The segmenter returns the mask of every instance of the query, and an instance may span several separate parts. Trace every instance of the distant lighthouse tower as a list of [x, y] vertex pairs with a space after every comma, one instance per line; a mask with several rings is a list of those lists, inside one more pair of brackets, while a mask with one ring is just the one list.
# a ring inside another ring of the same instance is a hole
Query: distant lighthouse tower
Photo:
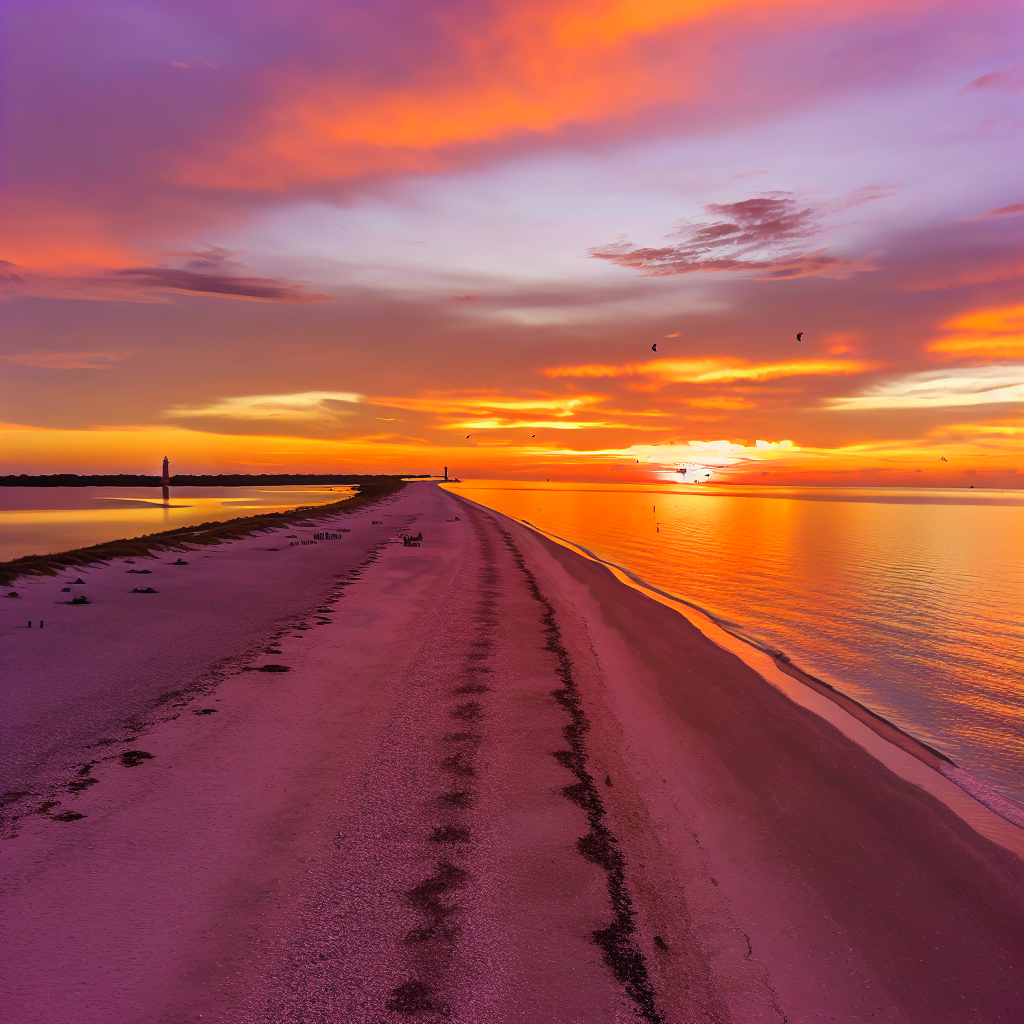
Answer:
[[169, 464], [169, 460], [166, 455], [163, 460], [162, 467], [161, 483], [163, 499], [166, 503], [169, 499], [169, 487], [170, 483]]

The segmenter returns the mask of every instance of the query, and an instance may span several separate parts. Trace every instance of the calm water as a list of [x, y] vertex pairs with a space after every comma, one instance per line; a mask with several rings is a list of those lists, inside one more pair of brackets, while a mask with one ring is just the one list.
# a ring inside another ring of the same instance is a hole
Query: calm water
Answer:
[[798, 666], [829, 682], [948, 755], [1008, 797], [1024, 805], [1024, 495], [1015, 492], [783, 489], [606, 485], [568, 485], [467, 481], [451, 490], [580, 545], [661, 589], [691, 602], [760, 641], [786, 652]]
[[159, 487], [56, 487], [52, 488], [0, 487], [0, 562], [31, 554], [50, 554], [108, 541], [139, 536], [171, 529], [340, 500], [353, 491], [347, 486], [308, 486], [300, 487], [172, 487], [169, 502], [164, 505]]

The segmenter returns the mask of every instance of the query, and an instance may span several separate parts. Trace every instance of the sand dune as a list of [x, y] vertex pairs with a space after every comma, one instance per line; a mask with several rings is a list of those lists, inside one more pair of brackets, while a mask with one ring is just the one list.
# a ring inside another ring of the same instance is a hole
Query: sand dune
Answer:
[[[328, 523], [237, 542], [138, 577], [119, 564], [82, 574], [90, 605], [70, 608], [56, 580], [25, 582], [2, 610], [12, 669], [4, 682], [5, 787], [26, 794], [6, 801], [4, 946], [0, 999], [7, 1022], [332, 1022], [895, 1021], [1018, 1021], [1024, 1001], [1022, 862], [706, 638], [680, 615], [616, 581], [606, 569], [428, 484], [413, 484], [387, 504], [346, 517], [344, 539], [289, 547], [285, 532], [307, 541]], [[399, 533], [423, 531], [422, 547], [403, 546]], [[130, 594], [141, 578], [158, 593]]]

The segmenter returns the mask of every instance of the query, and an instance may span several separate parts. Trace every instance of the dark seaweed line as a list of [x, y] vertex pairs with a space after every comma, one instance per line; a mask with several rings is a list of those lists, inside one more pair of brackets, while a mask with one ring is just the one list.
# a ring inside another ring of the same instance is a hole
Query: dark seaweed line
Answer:
[[556, 751], [554, 755], [579, 781], [564, 788], [563, 794], [587, 813], [590, 831], [577, 842], [578, 853], [605, 870], [613, 917], [609, 925], [592, 933], [593, 940], [601, 949], [606, 963], [634, 1002], [641, 1017], [652, 1024], [663, 1024], [664, 1019], [657, 1009], [655, 992], [648, 973], [646, 959], [634, 940], [635, 916], [625, 877], [625, 859], [604, 819], [606, 814], [598, 789], [586, 766], [587, 756], [585, 737], [590, 728], [573, 674], [571, 658], [565, 648], [552, 604], [547, 600], [509, 532], [495, 523], [520, 571], [524, 574], [530, 593], [543, 609], [542, 619], [547, 637], [546, 647], [558, 660], [557, 673], [563, 685], [552, 694], [570, 716], [570, 723], [562, 731], [570, 750]]

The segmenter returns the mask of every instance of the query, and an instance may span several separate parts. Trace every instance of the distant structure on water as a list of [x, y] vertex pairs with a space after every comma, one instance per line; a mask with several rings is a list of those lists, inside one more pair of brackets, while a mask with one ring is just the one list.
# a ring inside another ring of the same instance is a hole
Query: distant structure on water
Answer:
[[165, 502], [169, 500], [169, 487], [170, 483], [169, 464], [169, 460], [166, 455], [163, 459], [161, 479], [162, 497]]
[[448, 468], [446, 465], [444, 468], [444, 481], [448, 483]]

